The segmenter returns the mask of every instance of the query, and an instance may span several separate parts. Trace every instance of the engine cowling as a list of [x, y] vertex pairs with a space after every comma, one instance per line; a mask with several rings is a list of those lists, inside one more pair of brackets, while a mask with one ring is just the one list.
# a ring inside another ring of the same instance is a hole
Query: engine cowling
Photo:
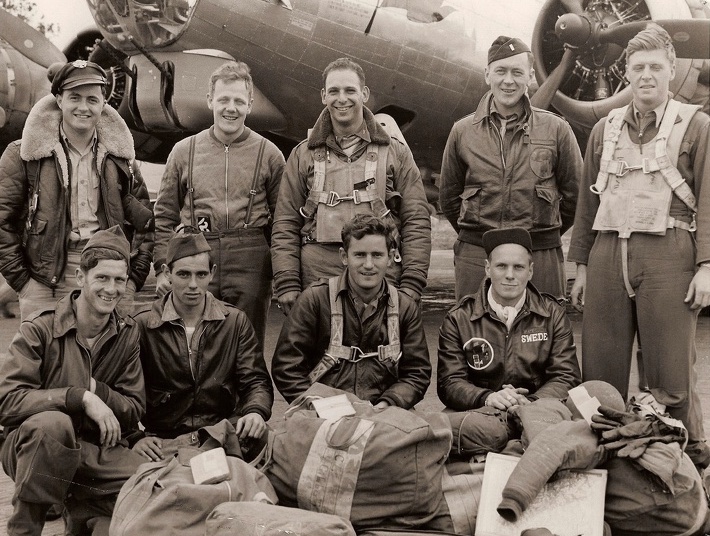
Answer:
[[[598, 120], [606, 116], [611, 109], [619, 107], [631, 102], [632, 92], [625, 78], [625, 54], [623, 48], [613, 44], [606, 44], [579, 52], [572, 74], [560, 87], [552, 101], [552, 106], [574, 126], [581, 130], [591, 129]], [[584, 7], [586, 13], [607, 24], [621, 24], [638, 20], [707, 18], [707, 12], [694, 6], [694, 0], [647, 0], [640, 2], [633, 0], [588, 0]], [[559, 0], [548, 0], [541, 10], [533, 32], [532, 48], [535, 59], [535, 72], [538, 83], [542, 84], [560, 61], [565, 48], [554, 33], [555, 23], [566, 11]], [[707, 105], [707, 88], [698, 88], [698, 78], [708, 61], [677, 58], [676, 75], [669, 88], [679, 100]]]

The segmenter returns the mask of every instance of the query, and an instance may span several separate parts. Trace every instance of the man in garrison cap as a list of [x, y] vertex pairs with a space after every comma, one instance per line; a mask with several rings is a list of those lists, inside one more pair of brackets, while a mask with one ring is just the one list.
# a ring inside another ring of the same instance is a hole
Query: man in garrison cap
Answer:
[[116, 311], [116, 305], [125, 293], [130, 271], [130, 246], [119, 226], [95, 232], [83, 248], [75, 275], [78, 288], [56, 302], [54, 308], [27, 314], [10, 346], [7, 358], [0, 368], [0, 423], [4, 428], [5, 439], [0, 453], [3, 469], [14, 481], [13, 512], [8, 521], [8, 535], [41, 535], [49, 506], [55, 504], [66, 504], [67, 534], [85, 534], [88, 524], [110, 517], [119, 489], [144, 460], [129, 449], [122, 433], [135, 429], [145, 410], [144, 384], [139, 355], [139, 331], [131, 317], [123, 318]]
[[486, 406], [504, 411], [540, 398], [565, 398], [568, 390], [579, 384], [581, 376], [571, 326], [564, 307], [549, 295], [540, 293], [531, 282], [533, 275], [533, 242], [527, 230], [515, 227], [488, 231], [482, 235], [482, 246], [487, 256], [485, 263], [486, 278], [481, 284], [477, 293], [465, 296], [446, 316], [439, 333], [437, 390], [439, 397], [446, 406], [457, 411], [465, 411]]
[[531, 106], [527, 91], [534, 77], [533, 58], [528, 46], [519, 39], [502, 36], [495, 40], [489, 50], [485, 78], [491, 89], [481, 100], [475, 112], [457, 121], [452, 128], [443, 156], [440, 187], [440, 206], [458, 235], [454, 248], [454, 256], [457, 299], [476, 291], [484, 277], [486, 256], [481, 238], [487, 230], [510, 227], [521, 227], [530, 232], [533, 258], [536, 268], [533, 281], [540, 290], [561, 299], [565, 293], [565, 280], [561, 236], [573, 223], [578, 186], [577, 182], [582, 170], [583, 160], [573, 132], [565, 120], [554, 114]]
[[260, 446], [273, 401], [273, 386], [263, 358], [262, 348], [253, 326], [243, 311], [217, 299], [208, 289], [217, 268], [211, 256], [212, 250], [203, 234], [181, 232], [173, 235], [166, 245], [166, 264], [161, 267], [170, 284], [170, 291], [155, 301], [151, 309], [135, 315], [140, 331], [141, 348], [140, 353], [146, 384], [147, 410], [142, 422], [146, 431], [134, 434], [131, 440], [134, 450], [149, 460], [156, 461], [175, 453], [178, 446], [196, 443], [198, 429], [228, 419], [235, 428], [245, 455]]
[[0, 160], [0, 270], [10, 286], [19, 294], [21, 315], [24, 320], [34, 310], [53, 307], [56, 300], [78, 287], [74, 277], [83, 247], [97, 231], [119, 225], [131, 245], [131, 263], [126, 294], [129, 298], [144, 282], [149, 272], [152, 255], [152, 212], [146, 187], [134, 163], [135, 156], [133, 139], [127, 125], [114, 109], [106, 105], [106, 72], [94, 62], [78, 60], [64, 65], [56, 64], [50, 67], [51, 94], [39, 100], [29, 113], [21, 139], [10, 144]]

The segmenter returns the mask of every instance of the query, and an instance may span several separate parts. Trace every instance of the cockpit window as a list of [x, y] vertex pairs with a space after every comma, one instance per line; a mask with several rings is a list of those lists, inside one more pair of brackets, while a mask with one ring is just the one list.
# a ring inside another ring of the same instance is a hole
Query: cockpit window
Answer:
[[102, 30], [111, 35], [106, 37], [110, 40], [115, 40], [114, 45], [120, 46], [129, 42], [129, 35], [139, 44], [146, 47], [162, 47], [173, 43], [185, 30], [199, 0], [89, 0], [89, 6], [96, 21]]

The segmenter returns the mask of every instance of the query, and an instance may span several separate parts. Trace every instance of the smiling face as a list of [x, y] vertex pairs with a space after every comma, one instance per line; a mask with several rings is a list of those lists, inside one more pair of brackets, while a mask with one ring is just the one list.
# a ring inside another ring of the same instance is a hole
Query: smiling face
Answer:
[[386, 238], [382, 235], [370, 234], [359, 239], [351, 237], [347, 251], [340, 249], [340, 254], [343, 265], [348, 268], [348, 279], [351, 289], [358, 295], [367, 299], [377, 292], [381, 286], [387, 270], [393, 259], [394, 250], [388, 250]]
[[169, 281], [170, 281], [173, 294], [173, 302], [179, 312], [203, 306], [208, 287], [214, 276], [216, 268], [213, 264], [211, 270], [209, 254], [205, 252], [176, 260], [166, 272]]
[[675, 75], [675, 67], [668, 58], [665, 50], [657, 49], [655, 50], [640, 50], [635, 52], [628, 57], [626, 75], [633, 90], [633, 99], [637, 109], [642, 113], [655, 109], [663, 103], [668, 97], [669, 86]]
[[504, 306], [513, 306], [518, 302], [533, 274], [533, 265], [528, 250], [517, 244], [501, 244], [492, 251], [486, 263], [486, 274], [491, 280], [491, 287], [494, 300]]
[[216, 137], [225, 144], [229, 144], [241, 135], [244, 130], [244, 122], [252, 107], [252, 101], [245, 80], [217, 80], [211, 98], [208, 97], [208, 108], [213, 111], [214, 132]]
[[358, 130], [364, 118], [363, 108], [369, 97], [369, 88], [362, 84], [356, 72], [350, 69], [337, 69], [329, 72], [326, 79], [325, 86], [321, 91], [322, 102], [329, 110], [335, 133], [340, 136], [352, 134]]
[[93, 132], [100, 118], [105, 101], [101, 85], [86, 85], [66, 90], [56, 96], [56, 102], [62, 112], [63, 127], [69, 137], [85, 135]]
[[509, 115], [519, 109], [522, 98], [533, 79], [534, 71], [530, 64], [529, 54], [524, 52], [519, 54], [491, 62], [485, 69], [485, 81], [491, 88], [497, 110], [503, 115]]
[[98, 261], [97, 265], [86, 272], [81, 269], [77, 269], [76, 277], [78, 286], [82, 289], [78, 299], [83, 301], [89, 314], [94, 317], [104, 316], [113, 312], [119, 300], [125, 292], [128, 278], [128, 268], [125, 260], [113, 260], [103, 259]]

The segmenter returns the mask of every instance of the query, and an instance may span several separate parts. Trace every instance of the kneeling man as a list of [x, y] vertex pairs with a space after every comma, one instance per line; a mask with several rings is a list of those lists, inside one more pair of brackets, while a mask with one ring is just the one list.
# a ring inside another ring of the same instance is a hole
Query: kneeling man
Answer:
[[135, 316], [141, 335], [141, 360], [144, 372], [148, 407], [143, 422], [146, 434], [132, 448], [149, 459], [156, 461], [176, 452], [178, 446], [197, 442], [197, 429], [228, 419], [235, 427], [243, 450], [257, 444], [266, 429], [265, 421], [270, 418], [273, 399], [273, 388], [254, 327], [243, 311], [215, 298], [207, 289], [216, 272], [216, 265], [211, 258], [211, 248], [203, 234], [176, 234], [168, 241], [166, 264], [162, 267], [172, 289], [153, 303], [152, 308]]
[[446, 316], [439, 335], [437, 392], [443, 403], [451, 409], [462, 411], [488, 406], [503, 410], [543, 397], [562, 398], [581, 381], [572, 328], [564, 307], [548, 295], [539, 293], [530, 282], [533, 272], [531, 237], [522, 227], [487, 231], [483, 236], [483, 245], [487, 255], [486, 276], [477, 293], [463, 298]]
[[121, 433], [136, 428], [145, 410], [144, 384], [139, 357], [139, 334], [134, 322], [117, 314], [114, 309], [125, 291], [129, 272], [130, 247], [119, 226], [97, 231], [88, 241], [82, 252], [76, 278], [79, 288], [57, 302], [55, 309], [32, 313], [21, 325], [9, 348], [9, 355], [0, 369], [0, 424], [4, 426], [5, 440], [0, 453], [4, 470], [15, 482], [12, 514], [6, 527], [10, 535], [41, 535], [49, 506], [66, 502], [68, 517], [67, 534], [84, 534], [83, 523], [91, 517], [110, 516], [120, 488], [144, 460], [129, 449]]
[[419, 307], [414, 300], [385, 281], [385, 275], [393, 259], [395, 248], [394, 225], [371, 214], [359, 214], [343, 226], [340, 256], [345, 269], [342, 275], [314, 283], [301, 294], [284, 322], [272, 364], [272, 373], [276, 386], [287, 401], [291, 402], [316, 381], [350, 392], [380, 408], [395, 406], [409, 409], [422, 399], [430, 382], [431, 368]]

